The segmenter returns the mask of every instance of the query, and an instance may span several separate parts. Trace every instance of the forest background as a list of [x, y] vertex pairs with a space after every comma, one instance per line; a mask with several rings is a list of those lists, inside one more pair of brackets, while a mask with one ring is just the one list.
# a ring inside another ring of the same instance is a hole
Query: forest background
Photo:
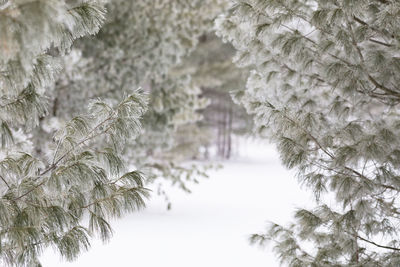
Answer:
[[[272, 223], [266, 233], [254, 234], [250, 240], [257, 243], [272, 242], [281, 261], [290, 266], [396, 266], [400, 265], [398, 233], [399, 153], [399, 54], [400, 2], [388, 0], [326, 0], [304, 1], [245, 0], [241, 1], [207, 0], [182, 1], [156, 0], [143, 1], [63, 0], [0, 0], [0, 7], [0, 193], [0, 254], [2, 263], [12, 266], [40, 266], [39, 257], [45, 248], [53, 247], [67, 260], [73, 260], [90, 246], [90, 239], [95, 235], [105, 242], [111, 238], [112, 230], [109, 220], [144, 207], [148, 196], [155, 193], [166, 197], [167, 208], [172, 207], [162, 180], [189, 192], [190, 185], [206, 175], [208, 167], [203, 164], [188, 165], [188, 161], [216, 157], [228, 159], [234, 154], [233, 136], [253, 134], [270, 140], [277, 145], [283, 164], [296, 171], [299, 181], [313, 192], [317, 206], [314, 210], [300, 209], [295, 213], [295, 222], [287, 227]], [[157, 192], [149, 192], [148, 185], [157, 182]]]

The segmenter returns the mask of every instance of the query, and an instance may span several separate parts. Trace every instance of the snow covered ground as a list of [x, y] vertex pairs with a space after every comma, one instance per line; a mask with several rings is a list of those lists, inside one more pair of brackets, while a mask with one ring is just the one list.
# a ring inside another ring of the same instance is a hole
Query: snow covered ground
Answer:
[[145, 210], [127, 216], [120, 220], [113, 222], [114, 235], [111, 241], [105, 245], [98, 241], [93, 241], [91, 250], [72, 263], [61, 262], [59, 257], [49, 249], [42, 258], [43, 267], [77, 267], [100, 266], [129, 267], [133, 266], [144, 267], [223, 267], [227, 266], [232, 267], [273, 267], [279, 265], [273, 254], [267, 249], [250, 246], [248, 240], [249, 235], [262, 230], [267, 220], [282, 223], [288, 222], [295, 208], [307, 205], [311, 202], [309, 193], [300, 190], [293, 173], [281, 166], [276, 152], [271, 145], [253, 141], [246, 141], [241, 150], [241, 156], [224, 164], [225, 168], [210, 172], [210, 178], [201, 180], [200, 184], [191, 187], [193, 194], [188, 194], [176, 189], [169, 190], [173, 210], [166, 211], [166, 204], [161, 197], [153, 196]]

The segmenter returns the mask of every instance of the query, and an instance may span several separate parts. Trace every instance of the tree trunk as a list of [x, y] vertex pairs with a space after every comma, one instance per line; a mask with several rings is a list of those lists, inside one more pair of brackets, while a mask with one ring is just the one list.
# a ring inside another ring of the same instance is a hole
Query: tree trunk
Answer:
[[226, 159], [230, 159], [231, 155], [232, 143], [232, 129], [233, 115], [232, 108], [233, 107], [229, 106], [228, 118], [227, 133], [227, 147], [225, 157]]

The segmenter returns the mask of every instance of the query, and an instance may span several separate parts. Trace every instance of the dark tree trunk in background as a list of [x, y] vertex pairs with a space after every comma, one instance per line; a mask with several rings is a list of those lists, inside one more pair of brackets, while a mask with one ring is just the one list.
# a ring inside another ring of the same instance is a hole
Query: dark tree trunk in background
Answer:
[[[217, 120], [216, 118], [217, 126], [217, 155], [220, 156], [221, 156], [223, 144], [223, 134], [221, 120], [221, 114], [222, 113], [218, 112], [216, 114]], [[222, 104], [221, 103], [219, 99], [218, 100], [218, 105]]]
[[225, 158], [225, 153], [227, 145], [227, 113], [225, 108], [224, 107], [223, 112], [222, 127], [222, 133], [223, 139], [221, 151], [220, 156], [221, 158]]
[[226, 149], [225, 158], [228, 159], [231, 157], [232, 143], [232, 131], [233, 113], [232, 108], [230, 105], [227, 114], [228, 119], [227, 126], [227, 144]]
[[212, 129], [213, 137], [210, 143], [216, 145], [216, 156], [222, 159], [230, 159], [233, 153], [236, 149], [233, 144], [233, 140], [232, 135], [238, 127], [244, 127], [248, 122], [243, 118], [237, 116], [235, 104], [233, 103], [229, 92], [219, 91], [216, 89], [208, 87], [202, 87], [202, 96], [210, 99], [211, 103], [203, 112], [205, 127], [209, 127]]

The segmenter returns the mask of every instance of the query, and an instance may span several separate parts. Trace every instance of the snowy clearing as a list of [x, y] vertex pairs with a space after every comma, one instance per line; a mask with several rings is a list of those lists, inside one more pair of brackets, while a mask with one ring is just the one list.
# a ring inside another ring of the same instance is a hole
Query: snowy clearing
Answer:
[[237, 267], [279, 266], [275, 257], [268, 248], [263, 250], [255, 246], [249, 246], [248, 236], [263, 229], [266, 221], [271, 220], [280, 223], [288, 222], [295, 208], [303, 206], [310, 202], [310, 195], [299, 188], [293, 173], [281, 166], [277, 153], [272, 146], [248, 140], [237, 159], [224, 163], [225, 168], [210, 172], [210, 178], [201, 180], [199, 185], [192, 186], [192, 194], [188, 194], [176, 189], [169, 190], [172, 203], [172, 210], [166, 211], [166, 204], [161, 197], [153, 196], [145, 210], [127, 216], [120, 220], [113, 222], [114, 236], [108, 244], [103, 244], [99, 241], [94, 241], [89, 252], [83, 254], [73, 263], [64, 262], [50, 250], [46, 252], [42, 258], [44, 267], [61, 266], [111, 266], [126, 267], [130, 266], [151, 267], [167, 266], [184, 267], [224, 266]]

